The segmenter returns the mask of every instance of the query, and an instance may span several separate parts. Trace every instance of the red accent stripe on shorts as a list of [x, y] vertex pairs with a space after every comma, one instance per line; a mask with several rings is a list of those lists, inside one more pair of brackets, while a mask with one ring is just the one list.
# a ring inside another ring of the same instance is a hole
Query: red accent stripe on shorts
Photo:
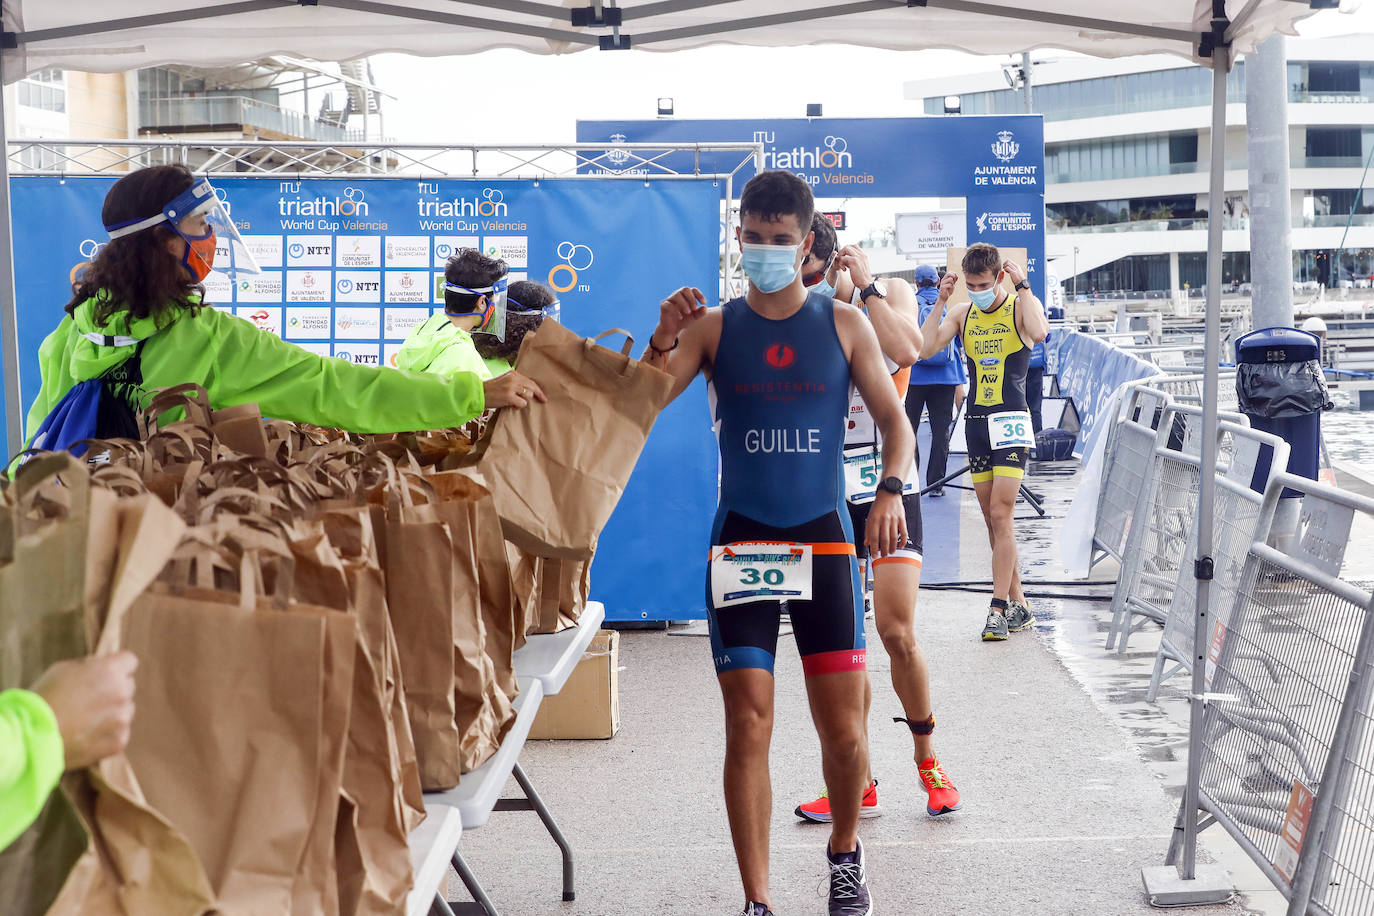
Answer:
[[803, 670], [806, 677], [847, 671], [866, 670], [866, 648], [856, 648], [818, 653], [802, 657]]

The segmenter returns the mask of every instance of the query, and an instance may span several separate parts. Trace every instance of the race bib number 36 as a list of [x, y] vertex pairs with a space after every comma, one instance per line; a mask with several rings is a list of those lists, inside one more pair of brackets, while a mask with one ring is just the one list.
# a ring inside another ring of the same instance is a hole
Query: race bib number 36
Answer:
[[784, 543], [742, 543], [711, 548], [710, 575], [713, 605], [717, 609], [762, 600], [789, 600], [806, 601], [812, 599], [813, 549], [811, 545]]
[[1034, 437], [1033, 428], [1029, 412], [1025, 411], [1012, 411], [991, 415], [988, 419], [989, 436], [992, 451], [1011, 448], [1028, 448], [1034, 446]]

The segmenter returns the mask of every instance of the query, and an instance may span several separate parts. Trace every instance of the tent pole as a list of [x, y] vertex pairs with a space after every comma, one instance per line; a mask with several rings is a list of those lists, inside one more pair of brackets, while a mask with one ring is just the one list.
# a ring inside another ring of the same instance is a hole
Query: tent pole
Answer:
[[1212, 634], [1211, 596], [1211, 573], [1214, 532], [1214, 496], [1218, 445], [1217, 440], [1220, 324], [1224, 212], [1224, 182], [1226, 147], [1227, 75], [1230, 65], [1230, 48], [1217, 47], [1212, 56], [1213, 77], [1210, 173], [1208, 208], [1208, 246], [1204, 364], [1203, 419], [1198, 516], [1196, 611], [1193, 647], [1188, 774], [1184, 798], [1185, 823], [1180, 877], [1187, 881], [1195, 877], [1198, 813], [1205, 704], [1203, 698], [1208, 688], [1206, 662]]
[[[1231, 48], [1226, 42], [1217, 42], [1210, 53], [1213, 78], [1210, 166], [1203, 403], [1197, 524], [1198, 535], [1194, 574], [1196, 578], [1196, 613], [1194, 625], [1187, 779], [1167, 864], [1141, 869], [1147, 898], [1154, 906], [1180, 906], [1222, 903], [1233, 897], [1235, 888], [1223, 865], [1197, 865], [1196, 858], [1201, 808], [1200, 791], [1207, 689], [1207, 660], [1212, 633], [1211, 612], [1218, 413], [1220, 302], [1223, 251], [1224, 185], [1226, 157], [1227, 75], [1231, 65]], [[1213, 35], [1225, 34], [1225, 0], [1213, 0]]]
[[4, 92], [0, 87], [0, 358], [4, 371], [4, 392], [6, 409], [5, 428], [7, 439], [6, 458], [16, 454], [24, 447], [23, 406], [21, 395], [17, 310], [14, 279], [11, 222], [10, 182], [7, 132], [5, 123]]

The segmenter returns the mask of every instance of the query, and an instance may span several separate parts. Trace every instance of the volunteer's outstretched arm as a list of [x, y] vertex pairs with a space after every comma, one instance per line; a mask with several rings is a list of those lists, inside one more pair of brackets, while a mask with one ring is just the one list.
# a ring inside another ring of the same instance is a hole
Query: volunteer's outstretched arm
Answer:
[[660, 308], [660, 320], [651, 336], [641, 360], [674, 376], [674, 383], [670, 395], [670, 401], [679, 396], [705, 367], [707, 360], [707, 342], [710, 330], [720, 326], [719, 310], [711, 310], [706, 307], [706, 297], [698, 288], [684, 286], [662, 301]]

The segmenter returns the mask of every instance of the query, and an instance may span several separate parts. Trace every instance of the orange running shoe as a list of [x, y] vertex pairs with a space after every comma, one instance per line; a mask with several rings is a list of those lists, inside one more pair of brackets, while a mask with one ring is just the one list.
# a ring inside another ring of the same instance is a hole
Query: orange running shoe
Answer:
[[918, 765], [919, 774], [928, 794], [927, 812], [930, 816], [934, 817], [960, 810], [962, 803], [960, 794], [943, 770], [942, 766], [937, 758], [931, 757], [921, 761]]
[[[795, 810], [795, 815], [804, 820], [817, 823], [830, 823], [832, 819], [831, 809], [827, 789], [815, 801], [800, 805]], [[871, 781], [861, 800], [860, 818], [870, 818], [880, 816], [883, 812], [877, 801], [876, 779]]]

